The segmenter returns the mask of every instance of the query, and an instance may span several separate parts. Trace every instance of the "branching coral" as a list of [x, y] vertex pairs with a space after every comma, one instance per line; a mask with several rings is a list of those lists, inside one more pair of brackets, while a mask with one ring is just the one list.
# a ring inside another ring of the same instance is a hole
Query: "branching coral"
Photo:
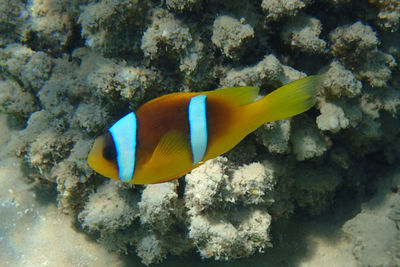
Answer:
[[394, 58], [389, 54], [387, 54], [377, 49], [379, 42], [375, 32], [374, 32], [370, 26], [362, 24], [361, 22], [354, 23], [354, 24], [336, 28], [330, 35], [330, 39], [332, 43], [331, 48], [333, 55], [341, 60], [346, 66], [354, 71], [363, 79], [369, 82], [372, 87], [382, 87], [386, 85], [386, 81], [391, 77], [391, 69], [394, 68], [397, 64]]
[[254, 37], [254, 31], [252, 27], [248, 24], [242, 23], [238, 20], [234, 18], [227, 16], [218, 16], [214, 22], [213, 27], [213, 34], [211, 38], [212, 43], [221, 50], [222, 53], [227, 57], [231, 58], [235, 58], [239, 57], [241, 53], [246, 50], [246, 42]]
[[299, 49], [304, 52], [311, 53], [322, 53], [326, 52], [326, 42], [318, 37], [322, 30], [322, 25], [320, 21], [313, 17], [303, 15], [305, 14], [301, 14], [288, 21], [285, 25], [281, 34], [282, 39], [295, 50]]
[[78, 22], [82, 27], [82, 35], [85, 39], [85, 42], [87, 46], [106, 55], [112, 55], [116, 53], [137, 53], [140, 45], [139, 40], [144, 20], [146, 15], [146, 11], [150, 3], [146, 1], [145, 2], [134, 0], [115, 1], [105, 0], [101, 0], [82, 7], [83, 11], [80, 13]]
[[192, 40], [192, 38], [188, 28], [181, 24], [180, 21], [174, 18], [173, 14], [169, 13], [166, 10], [160, 9], [154, 12], [153, 17], [153, 22], [151, 26], [145, 31], [142, 38], [141, 47], [143, 51], [145, 56], [151, 58], [149, 59], [154, 59], [166, 54], [170, 54], [171, 52], [179, 54], [183, 49], [187, 48]]
[[291, 16], [296, 15], [299, 10], [305, 7], [305, 2], [307, 2], [308, 1], [294, 0], [287, 1], [277, 0], [263, 0], [261, 4], [262, 9], [266, 13], [268, 21], [269, 20], [277, 20], [285, 16]]

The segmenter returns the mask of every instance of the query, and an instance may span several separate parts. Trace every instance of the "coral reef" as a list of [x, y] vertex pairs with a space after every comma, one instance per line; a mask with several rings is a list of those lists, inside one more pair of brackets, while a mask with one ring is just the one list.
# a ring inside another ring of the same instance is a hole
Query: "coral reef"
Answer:
[[26, 23], [24, 25], [24, 30], [22, 35], [23, 41], [30, 42], [32, 46], [41, 49], [47, 49], [55, 53], [59, 53], [68, 49], [68, 47], [73, 41], [74, 27], [76, 27], [75, 23], [79, 8], [79, 1], [68, 1], [68, 8], [66, 8], [66, 1], [53, 1], [47, 0], [43, 1], [37, 0], [29, 1], [27, 12], [29, 12], [29, 16]]
[[2, 0], [0, 3], [0, 45], [3, 46], [7, 44], [12, 43], [18, 40], [18, 36], [22, 33], [22, 24], [27, 17], [26, 11], [24, 5], [23, 1], [16, 1]]
[[23, 90], [21, 86], [15, 81], [11, 80], [4, 80], [0, 82], [0, 102], [1, 108], [0, 110], [6, 113], [11, 114], [15, 114], [25, 118], [35, 111], [39, 110], [39, 108], [36, 104], [36, 101], [33, 95]]
[[285, 25], [281, 33], [281, 37], [287, 44], [291, 46], [293, 50], [299, 50], [306, 53], [322, 53], [326, 52], [326, 42], [318, 37], [320, 36], [322, 30], [322, 26], [321, 22], [317, 19], [313, 17], [304, 15], [305, 14], [300, 14], [295, 17], [289, 20]]
[[191, 43], [192, 39], [189, 29], [183, 25], [173, 17], [175, 16], [163, 9], [159, 9], [154, 12], [152, 25], [143, 33], [141, 44], [141, 48], [145, 57], [149, 57], [151, 59], [155, 59], [159, 57], [174, 55], [176, 53], [178, 56]]
[[[301, 127], [299, 124], [293, 131], [291, 138], [293, 153], [298, 161], [302, 161], [308, 159], [321, 156], [327, 149], [327, 145], [320, 133], [313, 123], [312, 124], [310, 120], [306, 119], [302, 121]], [[330, 123], [330, 119], [326, 119], [324, 123]], [[317, 124], [318, 122], [318, 116], [317, 118]]]
[[285, 16], [292, 16], [296, 15], [298, 11], [305, 7], [308, 1], [294, 0], [285, 1], [277, 0], [263, 0], [261, 4], [261, 6], [263, 10], [266, 14], [267, 19], [272, 21], [277, 20]]
[[[257, 250], [262, 250], [270, 245], [269, 228], [271, 221], [271, 217], [264, 209], [254, 208], [254, 205], [269, 206], [274, 202], [272, 194], [276, 182], [273, 169], [266, 164], [255, 163], [237, 168], [227, 166], [227, 158], [219, 157], [207, 162], [186, 176], [185, 204], [190, 215], [189, 236], [194, 242], [202, 258], [229, 259], [250, 255]], [[222, 211], [227, 209], [232, 209], [228, 214]], [[235, 204], [235, 209], [231, 206]]]
[[213, 26], [213, 34], [211, 38], [212, 43], [227, 57], [232, 58], [236, 58], [240, 57], [240, 54], [247, 50], [246, 43], [254, 37], [254, 30], [249, 24], [245, 24], [234, 18], [227, 16], [220, 16], [215, 19]]
[[394, 0], [389, 0], [385, 1], [379, 0], [371, 0], [369, 1], [368, 1], [370, 5], [378, 11], [379, 11], [377, 15], [376, 15], [378, 20], [377, 23], [379, 26], [385, 30], [388, 30], [393, 32], [399, 29], [400, 19], [400, 4], [398, 1]]
[[[331, 209], [340, 197], [347, 192], [361, 201], [376, 188], [390, 188], [377, 185], [378, 174], [399, 165], [400, 157], [400, 91], [400, 72], [399, 3], [395, 0], [348, 1], [326, 0], [320, 1], [298, 0], [228, 1], [170, 0], [164, 1], [112, 0], [48, 0], [16, 1], [0, 0], [0, 112], [6, 114], [0, 121], [8, 126], [0, 127], [0, 156], [15, 158], [24, 173], [16, 175], [17, 183], [31, 183], [39, 188], [54, 188], [56, 207], [82, 232], [112, 253], [111, 263], [116, 253], [137, 254], [146, 265], [169, 260], [169, 255], [180, 255], [197, 250], [200, 259], [225, 260], [246, 257], [258, 252], [267, 252], [280, 242], [274, 229], [285, 230], [283, 221], [299, 211], [313, 218]], [[286, 83], [315, 73], [326, 73], [314, 108], [302, 115], [284, 120], [267, 123], [244, 139], [236, 148], [222, 156], [207, 162], [179, 180], [161, 184], [133, 186], [104, 179], [89, 168], [86, 159], [95, 136], [103, 133], [119, 118], [152, 98], [171, 92], [198, 91], [237, 86], [259, 86], [261, 96]], [[343, 229], [350, 239], [354, 255], [364, 265], [371, 262], [377, 265], [398, 265], [399, 253], [384, 244], [398, 245], [399, 203], [393, 200], [388, 217], [382, 213], [382, 225], [392, 231], [369, 243], [382, 230], [371, 223], [376, 217], [371, 200], [356, 217], [346, 223]], [[372, 258], [370, 251], [376, 247], [381, 251], [390, 251], [390, 259]], [[393, 178], [391, 195], [398, 196], [398, 179]], [[83, 261], [91, 263], [86, 256]]]
[[355, 73], [359, 75], [361, 79], [368, 81], [372, 87], [381, 87], [386, 85], [386, 81], [391, 78], [391, 69], [398, 65], [392, 55], [383, 52], [378, 49], [377, 46], [379, 42], [375, 32], [374, 32], [370, 26], [362, 24], [361, 22], [357, 22], [347, 26], [339, 27], [330, 33], [331, 46], [331, 50], [334, 56], [342, 61], [346, 67], [352, 69]]
[[356, 79], [355, 75], [350, 71], [345, 69], [341, 63], [335, 60], [331, 62], [327, 71], [326, 78], [324, 82], [324, 87], [326, 90], [327, 98], [330, 94], [330, 97], [340, 98], [341, 96], [345, 96], [351, 98], [360, 95], [361, 91], [362, 85], [360, 81]]
[[195, 9], [200, 5], [201, 1], [195, 0], [167, 0], [166, 3], [168, 9], [173, 10], [179, 13], [188, 12], [189, 12]]
[[262, 60], [254, 66], [238, 69], [240, 70], [232, 69], [226, 72], [226, 76], [222, 78], [220, 83], [221, 87], [244, 86], [250, 84], [261, 86], [267, 84], [271, 86], [275, 86], [289, 82], [300, 78], [305, 76], [305, 74], [294, 69], [289, 66], [284, 65], [273, 55], [266, 55], [263, 60]]
[[266, 212], [260, 210], [250, 211], [246, 211], [236, 212], [232, 211], [230, 219], [221, 216], [209, 217], [205, 217], [200, 215], [194, 216], [191, 220], [189, 235], [191, 239], [196, 240], [196, 245], [200, 254], [204, 258], [214, 257], [217, 260], [222, 259], [226, 260], [250, 255], [256, 251], [261, 251], [267, 246], [271, 246], [269, 242], [270, 239], [268, 234], [271, 221], [270, 215]]
[[[174, 222], [174, 216], [176, 216], [176, 212], [180, 212], [176, 208], [176, 204], [178, 195], [176, 190], [177, 184], [176, 182], [170, 182], [170, 183], [147, 185], [143, 191], [141, 196], [141, 200], [138, 204], [140, 215], [140, 220], [143, 225], [148, 225], [150, 228], [155, 229], [161, 232], [165, 232], [170, 229], [171, 226]], [[161, 225], [160, 222], [164, 222]]]
[[146, 11], [149, 5], [149, 1], [133, 1], [129, 0], [119, 1], [114, 1], [105, 0], [94, 2], [88, 1], [88, 5], [83, 5], [77, 21], [82, 28], [82, 37], [85, 38], [85, 45], [105, 55], [136, 53], [140, 45], [139, 39], [146, 15]]
[[270, 153], [281, 154], [288, 153], [290, 149], [289, 143], [291, 130], [291, 118], [283, 120], [267, 123], [258, 129], [255, 133], [257, 137], [258, 142], [266, 147]]
[[112, 232], [130, 225], [133, 220], [138, 216], [138, 211], [136, 203], [137, 201], [134, 194], [130, 194], [119, 187], [115, 182], [110, 180], [109, 182], [98, 187], [96, 192], [90, 195], [88, 200], [85, 205], [83, 210], [79, 213], [78, 220], [82, 222], [82, 226], [92, 232], [100, 230], [104, 232], [110, 231]]
[[345, 117], [345, 115], [342, 108], [331, 103], [323, 103], [320, 110], [321, 114], [316, 118], [316, 122], [319, 129], [325, 131], [329, 130], [333, 133], [337, 133], [339, 130], [347, 128], [349, 124], [349, 119]]

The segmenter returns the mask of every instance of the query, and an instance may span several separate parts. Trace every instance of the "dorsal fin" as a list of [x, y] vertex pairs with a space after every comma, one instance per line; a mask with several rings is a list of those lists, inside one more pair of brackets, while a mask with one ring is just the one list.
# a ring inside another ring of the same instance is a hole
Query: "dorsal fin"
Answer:
[[228, 88], [223, 88], [212, 91], [210, 91], [206, 92], [207, 95], [211, 97], [220, 97], [233, 103], [239, 105], [243, 105], [248, 104], [253, 102], [258, 95], [259, 89], [259, 87], [232, 87]]

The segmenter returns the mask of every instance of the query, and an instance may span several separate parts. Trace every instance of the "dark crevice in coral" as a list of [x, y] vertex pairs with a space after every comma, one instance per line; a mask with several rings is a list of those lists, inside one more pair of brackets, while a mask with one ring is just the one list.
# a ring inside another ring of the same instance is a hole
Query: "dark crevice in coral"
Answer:
[[183, 199], [184, 197], [186, 182], [185, 184], [185, 179], [178, 179], [178, 185], [177, 189], [178, 199]]
[[57, 196], [57, 185], [54, 183], [49, 182], [44, 180], [40, 180], [32, 187], [31, 191], [33, 191], [35, 195], [35, 200], [41, 205], [52, 205], [56, 202]]
[[71, 36], [70, 37], [65, 45], [65, 51], [69, 54], [71, 55], [74, 49], [81, 47], [84, 47], [84, 39], [82, 38], [81, 31], [81, 25], [79, 24], [74, 23], [72, 26]]
[[27, 126], [27, 119], [19, 114], [7, 114], [7, 125], [10, 129], [15, 130], [22, 130], [26, 128]]

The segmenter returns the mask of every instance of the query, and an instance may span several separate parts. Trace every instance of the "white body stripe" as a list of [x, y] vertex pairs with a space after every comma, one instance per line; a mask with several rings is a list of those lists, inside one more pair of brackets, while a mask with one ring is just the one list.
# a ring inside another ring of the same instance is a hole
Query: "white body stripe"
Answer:
[[127, 182], [131, 181], [134, 172], [135, 164], [136, 145], [136, 141], [137, 123], [135, 114], [131, 112], [116, 122], [109, 130], [113, 138], [115, 144], [117, 155], [117, 161], [119, 173], [119, 179], [122, 181]]
[[189, 124], [190, 130], [190, 138], [193, 160], [193, 164], [200, 162], [203, 158], [207, 148], [207, 143], [208, 135], [207, 128], [206, 105], [206, 95], [199, 95], [191, 98], [188, 109]]

